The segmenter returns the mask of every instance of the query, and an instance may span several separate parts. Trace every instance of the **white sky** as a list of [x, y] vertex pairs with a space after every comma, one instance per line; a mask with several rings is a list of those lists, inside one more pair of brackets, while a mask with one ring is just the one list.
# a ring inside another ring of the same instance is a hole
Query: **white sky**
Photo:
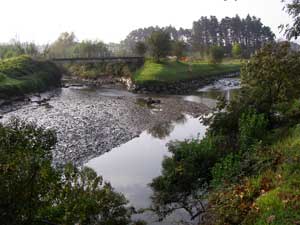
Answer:
[[170, 25], [177, 27], [191, 28], [193, 21], [197, 20], [202, 16], [216, 15], [219, 19], [229, 15], [231, 17], [237, 14], [244, 18], [248, 13], [261, 18], [264, 24], [270, 26], [278, 38], [283, 35], [279, 35], [278, 24], [290, 22], [288, 15], [282, 11], [283, 5], [280, 0], [240, 0], [236, 1], [232, 0], [126, 0], [0, 0], [0, 42], [6, 42], [15, 37], [22, 41], [33, 41], [39, 44], [48, 43], [54, 41], [62, 31], [74, 31], [79, 40], [88, 39], [98, 39], [107, 42], [118, 42], [126, 37], [127, 34], [133, 29], [155, 25], [163, 26]]

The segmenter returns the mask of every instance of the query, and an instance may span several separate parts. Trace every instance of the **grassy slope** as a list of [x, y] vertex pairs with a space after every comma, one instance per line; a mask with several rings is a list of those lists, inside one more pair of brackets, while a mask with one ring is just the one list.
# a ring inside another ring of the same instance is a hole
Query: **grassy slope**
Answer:
[[45, 61], [36, 61], [26, 56], [21, 56], [0, 61], [0, 98], [5, 98], [20, 95], [31, 92], [40, 91], [46, 90], [50, 86], [54, 86], [60, 83], [61, 74], [58, 68], [53, 64], [49, 62]]
[[271, 152], [277, 152], [280, 156], [281, 161], [275, 171], [266, 171], [265, 173], [269, 179], [273, 180], [273, 186], [271, 190], [263, 194], [255, 200], [255, 204], [258, 210], [258, 211], [250, 216], [250, 222], [252, 219], [252, 224], [258, 225], [269, 224], [277, 225], [290, 224], [300, 224], [300, 126], [292, 130], [290, 135], [286, 138], [272, 146], [270, 154], [274, 154]]
[[235, 72], [239, 71], [240, 67], [240, 63], [236, 62], [230, 62], [224, 63], [217, 65], [210, 64], [206, 62], [197, 62], [191, 63], [171, 61], [167, 61], [159, 64], [149, 60], [147, 60], [142, 68], [139, 69], [134, 75], [134, 79], [136, 82], [157, 81], [169, 82], [183, 80], [195, 79], [202, 78], [215, 75], [223, 75], [227, 73]]
[[217, 214], [213, 214], [212, 221], [208, 221], [204, 224], [215, 225], [231, 224], [254, 225], [264, 225], [268, 224], [277, 225], [285, 225], [300, 224], [300, 131], [300, 124], [292, 128], [289, 129], [285, 128], [279, 129], [270, 136], [270, 140], [273, 144], [267, 147], [259, 148], [259, 151], [255, 152], [257, 161], [254, 167], [264, 164], [264, 169], [257, 171], [258, 174], [247, 177], [240, 183], [236, 184], [224, 183], [223, 187], [213, 190], [210, 194], [210, 200], [213, 200], [210, 210], [214, 213], [217, 209]]

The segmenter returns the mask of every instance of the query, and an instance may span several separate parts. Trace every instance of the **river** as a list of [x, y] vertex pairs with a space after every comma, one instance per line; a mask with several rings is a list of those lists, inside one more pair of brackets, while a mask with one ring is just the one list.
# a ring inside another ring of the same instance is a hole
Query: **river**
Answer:
[[[205, 134], [206, 128], [198, 118], [205, 113], [209, 113], [216, 105], [218, 97], [223, 96], [228, 99], [235, 93], [239, 86], [238, 80], [233, 78], [227, 78], [218, 81], [213, 84], [200, 89], [191, 95], [185, 96], [151, 96], [155, 99], [159, 99], [162, 103], [148, 106], [139, 102], [149, 96], [133, 94], [124, 90], [109, 89], [105, 88], [97, 89], [86, 87], [75, 87], [58, 89], [40, 96], [32, 96], [32, 101], [25, 104], [18, 104], [15, 109], [5, 113], [0, 121], [4, 122], [13, 117], [18, 117], [57, 131], [58, 143], [53, 154], [56, 163], [63, 163], [71, 161], [79, 166], [85, 165], [92, 168], [115, 188], [118, 192], [122, 192], [128, 199], [131, 205], [138, 209], [148, 207], [150, 203], [151, 190], [148, 186], [152, 179], [160, 175], [162, 159], [170, 155], [166, 145], [171, 141], [195, 138], [202, 138]], [[168, 225], [183, 220], [188, 220], [187, 216], [183, 211], [179, 211], [162, 222], [155, 222], [157, 218], [152, 213], [145, 213], [135, 217], [144, 219], [150, 224]], [[46, 104], [38, 104], [35, 98], [49, 98]]]

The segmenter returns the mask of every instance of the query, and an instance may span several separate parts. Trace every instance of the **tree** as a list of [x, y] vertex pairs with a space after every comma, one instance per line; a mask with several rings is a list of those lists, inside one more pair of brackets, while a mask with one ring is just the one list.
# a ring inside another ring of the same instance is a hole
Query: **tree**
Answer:
[[257, 112], [264, 113], [270, 117], [282, 113], [283, 105], [287, 110], [293, 103], [294, 99], [300, 97], [300, 60], [299, 62], [300, 54], [291, 50], [289, 42], [283, 42], [281, 43], [267, 45], [257, 52], [241, 70], [242, 84], [242, 93], [246, 93], [242, 97], [242, 102], [251, 106], [256, 109]]
[[169, 53], [171, 48], [171, 44], [170, 37], [169, 33], [166, 32], [162, 30], [158, 30], [160, 31], [154, 31], [150, 36], [147, 41], [148, 43], [151, 56], [153, 57], [156, 62], [160, 62], [160, 61], [162, 57], [166, 57]]
[[162, 164], [162, 175], [153, 179], [150, 185], [153, 191], [152, 200], [152, 209], [159, 217], [162, 220], [173, 212], [178, 209], [184, 209], [190, 216], [192, 221], [200, 216], [205, 210], [201, 201], [207, 190], [211, 177], [210, 169], [211, 169], [221, 155], [217, 150], [217, 145], [223, 144], [221, 139], [217, 139], [211, 136], [207, 136], [202, 141], [196, 140], [188, 140], [181, 142], [169, 143], [169, 150], [173, 155], [165, 158]]
[[33, 124], [29, 124], [18, 120], [14, 120], [5, 125], [0, 124], [0, 224], [6, 225], [33, 224], [78, 224], [87, 225], [91, 224], [108, 225], [129, 224], [132, 210], [125, 206], [128, 202], [123, 195], [115, 192], [109, 183], [104, 183], [102, 177], [98, 176], [92, 169], [88, 168], [78, 169], [69, 163], [60, 170], [61, 166], [53, 165], [52, 158], [52, 150], [56, 143], [56, 136], [54, 132], [50, 130], [46, 130]]
[[136, 43], [135, 46], [134, 51], [137, 55], [142, 56], [144, 56], [147, 50], [147, 47], [145, 43], [140, 41]]
[[190, 41], [191, 37], [191, 32], [189, 29], [185, 29], [181, 28], [178, 31], [175, 27], [169, 26], [165, 27], [151, 26], [150, 27], [142, 28], [131, 31], [127, 36], [121, 43], [123, 48], [123, 51], [127, 52], [127, 54], [131, 54], [136, 52], [134, 52], [136, 43], [139, 42], [146, 42], [147, 40], [154, 31], [158, 31], [162, 30], [170, 34], [170, 39], [174, 41], [182, 39], [188, 41]]
[[174, 41], [173, 45], [172, 46], [172, 50], [173, 54], [177, 57], [177, 61], [182, 57], [186, 48], [186, 46], [185, 42], [181, 41]]
[[86, 58], [93, 57], [103, 57], [111, 55], [106, 45], [101, 41], [96, 41], [86, 40], [88, 41], [84, 41], [77, 43], [75, 43], [73, 47], [70, 51], [70, 54], [74, 57], [88, 57]]
[[33, 57], [36, 57], [39, 53], [38, 46], [37, 48], [36, 44], [31, 42], [32, 43], [24, 43], [22, 44], [25, 54]]
[[284, 26], [283, 25], [279, 26], [283, 29], [285, 28], [285, 34], [290, 41], [293, 38], [297, 39], [300, 35], [300, 0], [292, 0], [288, 1], [286, 0], [282, 0], [282, 2], [287, 2], [285, 8], [287, 13], [292, 17], [293, 21], [293, 22], [292, 26], [288, 24]]
[[65, 33], [61, 33], [57, 40], [52, 44], [49, 47], [49, 56], [52, 57], [71, 57], [72, 49], [74, 46], [76, 42], [76, 37], [74, 33], [73, 32], [69, 33], [67, 32], [63, 32]]
[[0, 47], [0, 58], [9, 58], [18, 56], [26, 54], [27, 55], [34, 57], [38, 56], [40, 53], [39, 54], [38, 46], [34, 43], [33, 42], [29, 43], [28, 42], [22, 43], [20, 41], [12, 39], [9, 44], [1, 44]]
[[216, 64], [221, 63], [224, 57], [224, 49], [222, 47], [218, 46], [212, 46], [210, 49], [210, 61], [214, 64]]
[[242, 19], [237, 15], [234, 17], [225, 17], [219, 22], [216, 17], [212, 16], [210, 18], [206, 17], [202, 17], [197, 21], [194, 22], [191, 34], [192, 44], [194, 51], [200, 51], [202, 56], [209, 53], [210, 47], [216, 45], [224, 47], [225, 53], [230, 54], [234, 43], [238, 43], [242, 46], [245, 53], [249, 56], [266, 43], [274, 41], [274, 35], [269, 27], [263, 25], [260, 19], [249, 15], [246, 18]]
[[232, 56], [235, 58], [241, 58], [242, 54], [242, 49], [240, 44], [239, 43], [235, 43], [232, 48]]

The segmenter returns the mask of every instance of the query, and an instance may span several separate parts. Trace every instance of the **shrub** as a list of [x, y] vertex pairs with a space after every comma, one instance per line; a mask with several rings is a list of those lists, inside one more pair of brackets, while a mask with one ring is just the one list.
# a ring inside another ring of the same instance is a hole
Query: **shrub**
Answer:
[[280, 109], [283, 104], [288, 105], [293, 104], [293, 101], [300, 96], [300, 59], [299, 61], [300, 53], [294, 52], [290, 49], [290, 44], [286, 42], [278, 43], [266, 45], [259, 51], [243, 66], [241, 71], [242, 83], [242, 102], [240, 103], [246, 104], [250, 107], [254, 108], [257, 112], [266, 114], [268, 118], [276, 119], [276, 115], [281, 115]]
[[66, 65], [65, 67], [68, 72], [74, 76], [76, 76], [87, 79], [97, 79], [102, 77], [100, 76], [107, 75], [116, 77], [120, 77], [122, 76], [126, 77], [130, 77], [135, 70], [141, 66], [139, 63], [125, 63], [119, 62], [121, 63], [104, 63], [100, 62], [102, 63], [82, 63], [78, 64]]
[[[162, 166], [163, 166], [162, 175], [154, 179], [153, 180], [150, 185], [154, 192], [152, 199], [152, 207], [154, 210], [160, 217], [162, 219], [180, 206], [186, 210], [193, 217], [193, 212], [188, 210], [202, 202], [198, 200], [195, 202], [201, 194], [205, 192], [212, 177], [210, 171], [214, 164], [219, 160], [223, 153], [218, 150], [223, 141], [222, 137], [208, 136], [201, 141], [193, 140], [181, 142], [174, 142], [169, 145], [169, 150], [172, 154], [172, 156], [164, 159]], [[201, 210], [201, 203], [199, 207]]]
[[240, 119], [239, 120], [239, 140], [240, 150], [241, 152], [245, 152], [252, 149], [254, 145], [263, 140], [263, 138], [266, 134], [267, 130], [268, 122], [264, 114], [259, 114], [250, 111], [250, 112], [242, 114]]
[[226, 186], [232, 183], [234, 183], [238, 182], [240, 178], [239, 176], [241, 172], [241, 167], [240, 162], [241, 158], [239, 155], [231, 153], [219, 162], [215, 164], [211, 171], [213, 179], [212, 179], [211, 183], [212, 187], [217, 188], [221, 186]]
[[123, 195], [116, 193], [108, 183], [104, 183], [102, 177], [98, 176], [92, 169], [86, 168], [78, 169], [70, 164], [66, 165], [61, 169], [57, 166], [52, 165], [52, 151], [56, 142], [56, 134], [52, 131], [46, 130], [33, 124], [29, 124], [15, 119], [5, 126], [0, 124], [0, 224], [6, 225], [55, 223], [58, 224], [93, 224], [106, 225], [129, 224], [130, 220], [131, 211], [126, 207], [127, 201]]
[[235, 58], [241, 58], [242, 54], [242, 48], [240, 44], [239, 43], [235, 43], [232, 48], [232, 56]]
[[175, 41], [172, 46], [172, 51], [174, 56], [175, 55], [177, 58], [177, 60], [181, 60], [180, 59], [184, 54], [185, 48], [186, 50], [186, 46], [185, 42], [181, 41]]
[[213, 224], [217, 225], [230, 224], [234, 225], [243, 224], [248, 215], [250, 211], [255, 211], [259, 210], [255, 203], [256, 199], [263, 194], [275, 188], [278, 181], [278, 176], [276, 179], [274, 172], [270, 171], [266, 171], [263, 175], [256, 177], [252, 179], [247, 179], [243, 180], [240, 184], [236, 184], [232, 185], [225, 189], [221, 189], [213, 193], [210, 197], [210, 207], [209, 211], [213, 214], [213, 221], [209, 221]]
[[4, 81], [6, 79], [6, 75], [5, 75], [1, 73], [0, 74], [0, 82]]
[[210, 49], [210, 59], [211, 63], [216, 64], [221, 63], [223, 61], [224, 55], [224, 49], [222, 47], [218, 46], [212, 46]]

